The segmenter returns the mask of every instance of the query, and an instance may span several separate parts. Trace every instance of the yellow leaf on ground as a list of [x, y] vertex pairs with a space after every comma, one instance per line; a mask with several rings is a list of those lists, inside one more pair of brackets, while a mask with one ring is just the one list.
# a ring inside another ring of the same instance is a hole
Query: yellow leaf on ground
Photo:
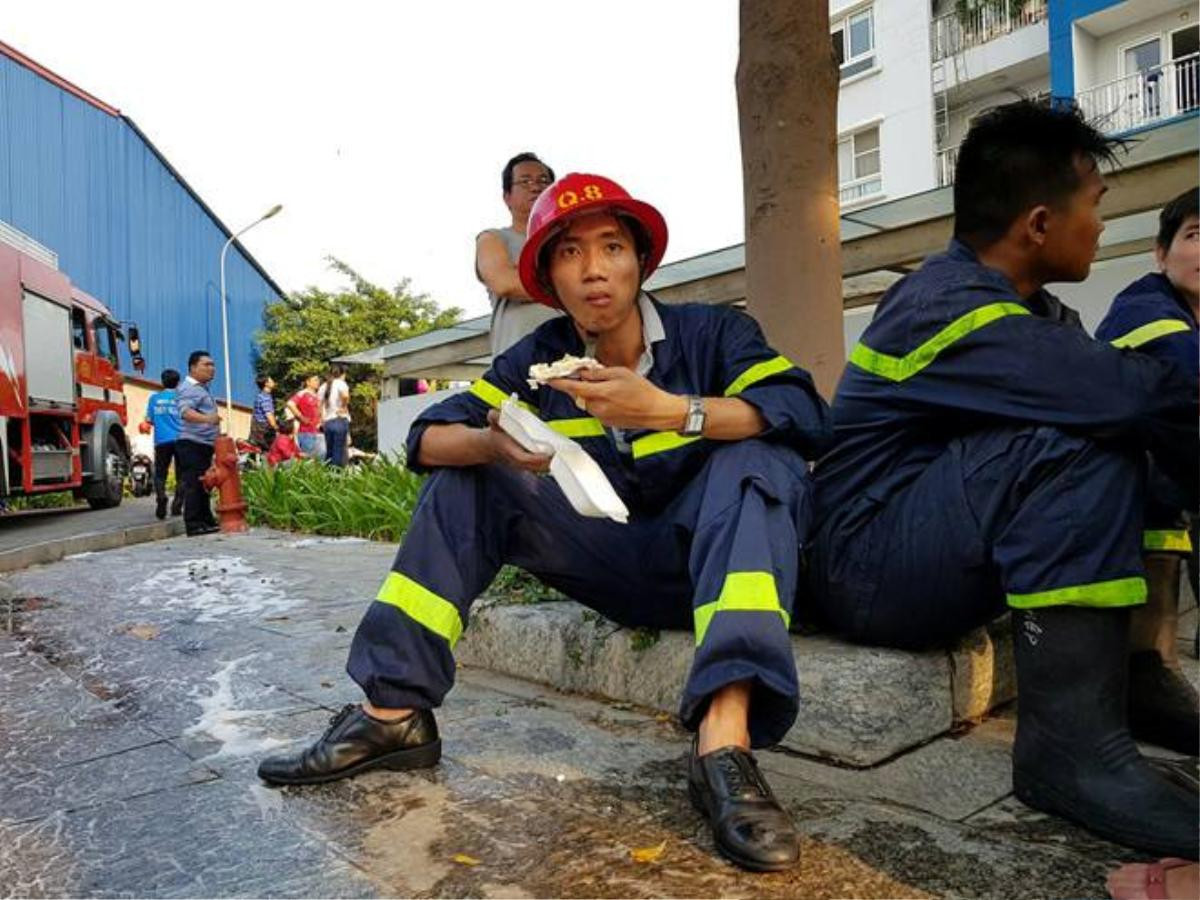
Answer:
[[458, 853], [452, 857], [453, 861], [462, 865], [471, 866], [475, 866], [479, 865], [481, 861], [466, 854]]
[[158, 636], [160, 629], [156, 626], [149, 624], [137, 624], [128, 626], [123, 629], [127, 634], [142, 640], [150, 640]]
[[631, 850], [631, 856], [635, 861], [643, 863], [653, 862], [659, 859], [663, 855], [667, 842], [665, 839], [659, 845]]

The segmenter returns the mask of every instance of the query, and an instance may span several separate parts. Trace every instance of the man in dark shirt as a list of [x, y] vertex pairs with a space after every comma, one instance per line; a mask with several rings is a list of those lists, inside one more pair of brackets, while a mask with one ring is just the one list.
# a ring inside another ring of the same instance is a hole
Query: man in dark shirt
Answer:
[[[324, 782], [375, 767], [412, 768], [436, 763], [441, 750], [432, 714], [454, 682], [453, 646], [465, 626], [472, 603], [505, 563], [514, 564], [624, 625], [694, 629], [697, 649], [679, 709], [684, 725], [697, 733], [689, 768], [690, 797], [711, 819], [717, 849], [740, 865], [761, 871], [790, 867], [799, 856], [795, 829], [765, 782], [749, 749], [778, 743], [796, 718], [798, 691], [788, 626], [798, 571], [798, 546], [807, 536], [807, 463], [827, 446], [827, 411], [808, 375], [768, 347], [754, 321], [740, 312], [704, 305], [664, 306], [639, 289], [666, 251], [666, 225], [658, 211], [600, 175], [570, 174], [548, 188], [534, 206], [518, 271], [531, 298], [569, 313], [546, 323], [499, 356], [472, 389], [425, 410], [409, 432], [407, 460], [412, 469], [431, 472], [392, 571], [357, 630], [347, 668], [369, 701], [345, 709], [322, 738], [299, 754], [264, 760], [258, 774], [274, 784]], [[552, 460], [523, 448], [498, 427], [497, 411], [510, 398], [580, 447], [603, 471], [630, 512], [628, 524], [578, 515], [553, 480], [536, 477]], [[587, 354], [601, 367], [533, 389], [528, 382], [531, 365]]]
[[992, 111], [974, 124], [959, 152], [954, 189], [955, 237], [949, 248], [889, 290], [850, 359], [834, 401], [835, 448], [815, 468], [818, 531], [809, 561], [811, 588], [825, 619], [854, 640], [918, 648], [948, 642], [1010, 608], [1013, 612], [1019, 696], [1013, 775], [1015, 794], [1026, 804], [1070, 818], [1113, 840], [1159, 853], [1196, 856], [1197, 796], [1163, 777], [1140, 755], [1125, 725], [1130, 610], [1147, 598], [1140, 551], [1146, 451], [1195, 495], [1198, 409], [1196, 380], [1173, 365], [1095, 341], [1082, 330], [1077, 316], [1043, 289], [1044, 283], [1086, 279], [1103, 226], [1098, 209], [1105, 187], [1098, 163], [1112, 157], [1112, 144], [1070, 107], [1022, 102]]

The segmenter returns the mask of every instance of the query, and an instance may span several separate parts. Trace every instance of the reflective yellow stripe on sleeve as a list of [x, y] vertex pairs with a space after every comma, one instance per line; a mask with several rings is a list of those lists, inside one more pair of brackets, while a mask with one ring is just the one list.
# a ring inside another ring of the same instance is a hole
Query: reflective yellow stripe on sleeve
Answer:
[[903, 357], [896, 357], [876, 351], [861, 342], [852, 351], [849, 362], [859, 368], [894, 382], [907, 380], [931, 364], [941, 352], [957, 341], [977, 330], [999, 319], [1013, 315], [1030, 315], [1029, 311], [1019, 304], [1003, 302], [979, 307], [956, 319], [936, 334]]
[[1180, 529], [1172, 529], [1170, 530], [1146, 530], [1143, 534], [1143, 549], [1154, 551], [1178, 552], [1187, 553], [1192, 551], [1192, 542], [1188, 531]]
[[702, 439], [698, 436], [683, 436], [675, 432], [656, 432], [634, 440], [631, 445], [633, 458], [637, 460], [654, 454], [671, 450]]
[[737, 611], [759, 611], [776, 612], [782, 617], [785, 627], [790, 626], [790, 617], [780, 604], [774, 578], [771, 573], [760, 571], [728, 572], [717, 600], [697, 607], [694, 611], [695, 642], [698, 647], [703, 641], [712, 619], [718, 612]]
[[[493, 408], [499, 409], [508, 396], [500, 389], [481, 377], [471, 385], [469, 392], [477, 397]], [[534, 411], [530, 405], [518, 400], [518, 405], [526, 410]]]
[[1190, 327], [1186, 322], [1176, 319], [1162, 319], [1145, 324], [1115, 339], [1111, 342], [1114, 347], [1123, 348], [1137, 348], [1156, 339], [1169, 334], [1188, 331]]
[[569, 438], [590, 437], [603, 437], [606, 433], [603, 425], [598, 419], [591, 417], [581, 417], [568, 419], [547, 420], [546, 424], [557, 433]]
[[1145, 580], [1139, 576], [1101, 582], [1071, 586], [1028, 594], [1008, 594], [1007, 604], [1012, 608], [1023, 609], [1067, 605], [1094, 607], [1120, 607], [1137, 605], [1146, 602], [1147, 590]]
[[755, 383], [762, 380], [793, 368], [793, 363], [784, 356], [780, 355], [772, 359], [757, 363], [751, 366], [735, 379], [724, 391], [724, 396], [734, 396]]
[[401, 573], [390, 572], [375, 600], [396, 607], [427, 629], [444, 638], [452, 649], [464, 630], [462, 620], [456, 606]]

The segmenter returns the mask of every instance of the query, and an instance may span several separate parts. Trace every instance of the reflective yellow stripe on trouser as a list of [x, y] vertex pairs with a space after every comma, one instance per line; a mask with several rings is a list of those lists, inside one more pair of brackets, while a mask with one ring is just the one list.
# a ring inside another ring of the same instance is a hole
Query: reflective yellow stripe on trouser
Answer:
[[790, 626], [790, 617], [780, 604], [773, 574], [760, 571], [728, 572], [718, 599], [694, 609], [695, 641], [697, 647], [702, 643], [712, 618], [719, 612], [738, 611], [761, 611], [776, 612], [782, 617], [785, 627]]
[[461, 616], [454, 605], [401, 573], [390, 572], [375, 600], [396, 607], [423, 626], [446, 640], [452, 649], [462, 633], [463, 627]]
[[1130, 577], [1107, 581], [1066, 587], [1028, 594], [1009, 594], [1006, 599], [1011, 608], [1025, 609], [1065, 605], [1096, 607], [1120, 607], [1138, 605], [1145, 602], [1147, 595], [1146, 583], [1142, 577]]
[[1147, 530], [1143, 532], [1143, 550], [1188, 553], [1192, 551], [1192, 542], [1188, 531], [1180, 529], [1173, 529], [1169, 530]]

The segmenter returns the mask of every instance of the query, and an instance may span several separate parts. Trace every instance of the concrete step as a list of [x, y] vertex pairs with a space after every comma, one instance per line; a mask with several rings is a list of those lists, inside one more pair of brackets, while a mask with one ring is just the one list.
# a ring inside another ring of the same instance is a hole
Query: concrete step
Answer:
[[[871, 766], [950, 731], [956, 723], [977, 718], [1016, 695], [1007, 615], [988, 628], [975, 631], [952, 649], [918, 653], [853, 645], [823, 636], [793, 636], [793, 649], [799, 677], [801, 707], [797, 721], [782, 743], [788, 749], [858, 767]], [[558, 687], [674, 713], [695, 651], [692, 633], [663, 631], [656, 640], [643, 633], [625, 629], [570, 601], [505, 606], [480, 600], [455, 651], [459, 662]]]

